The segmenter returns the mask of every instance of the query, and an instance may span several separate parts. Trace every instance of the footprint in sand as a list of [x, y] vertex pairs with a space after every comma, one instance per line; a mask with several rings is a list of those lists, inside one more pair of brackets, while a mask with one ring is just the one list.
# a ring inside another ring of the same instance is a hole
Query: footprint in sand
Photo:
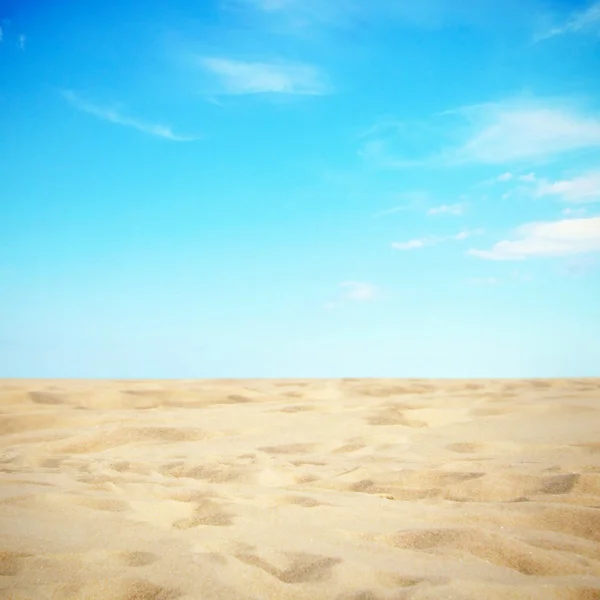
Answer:
[[382, 408], [368, 417], [366, 419], [369, 424], [375, 426], [385, 426], [398, 425], [413, 428], [423, 428], [428, 427], [428, 423], [424, 421], [416, 419], [412, 419], [405, 414], [406, 410], [405, 406], [389, 406]]
[[367, 445], [361, 442], [355, 442], [351, 441], [348, 443], [343, 445], [332, 451], [332, 453], [336, 454], [343, 453], [349, 453], [364, 449]]
[[444, 492], [444, 498], [455, 501], [486, 502], [512, 502], [524, 500], [531, 496], [542, 495], [563, 495], [571, 492], [581, 476], [577, 474], [566, 474], [546, 476], [542, 476], [514, 473], [505, 473], [499, 472], [486, 474], [478, 478], [464, 481], [448, 486]]
[[202, 525], [209, 526], [223, 527], [232, 525], [233, 521], [233, 515], [224, 509], [220, 504], [208, 499], [204, 499], [194, 503], [193, 513], [188, 517], [178, 520], [173, 523], [173, 527], [177, 529], [188, 529]]
[[289, 566], [284, 569], [279, 569], [267, 561], [254, 554], [244, 553], [234, 555], [238, 560], [250, 566], [258, 568], [284, 583], [292, 584], [309, 583], [315, 583], [325, 581], [331, 577], [333, 567], [342, 561], [340, 559], [308, 554], [299, 554], [289, 555]]

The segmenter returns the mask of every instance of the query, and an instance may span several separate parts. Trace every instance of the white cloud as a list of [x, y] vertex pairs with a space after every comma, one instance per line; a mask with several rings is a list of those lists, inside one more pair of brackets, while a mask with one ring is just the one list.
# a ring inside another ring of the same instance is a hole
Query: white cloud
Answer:
[[473, 230], [466, 230], [462, 231], [454, 236], [451, 236], [445, 239], [463, 240], [473, 236], [484, 234], [484, 230], [481, 228]]
[[[395, 147], [406, 147], [406, 136], [402, 134], [397, 123], [372, 127], [358, 155], [382, 168], [403, 168], [423, 166], [453, 166], [471, 164], [497, 165], [545, 160], [577, 151], [600, 148], [600, 117], [595, 114], [585, 114], [582, 110], [563, 102], [530, 99], [526, 100], [514, 100], [478, 105], [441, 113], [428, 125], [419, 125], [420, 137], [417, 131], [410, 131], [413, 137], [420, 139], [426, 136], [431, 142], [431, 152], [422, 154], [406, 151], [394, 151]], [[447, 146], [447, 139], [453, 137], [456, 143]], [[503, 174], [500, 181], [509, 181], [508, 174]]]
[[394, 242], [390, 245], [393, 249], [405, 251], [419, 249], [428, 246], [436, 245], [446, 241], [461, 241], [473, 236], [482, 234], [484, 230], [479, 228], [474, 230], [464, 230], [455, 235], [445, 236], [426, 236], [421, 238], [417, 238], [401, 242]]
[[329, 86], [320, 70], [313, 66], [304, 64], [252, 62], [238, 61], [224, 58], [210, 57], [203, 57], [200, 61], [201, 66], [218, 77], [222, 83], [224, 92], [230, 94], [247, 94], [270, 93], [304, 95], [320, 95], [330, 92]]
[[548, 196], [556, 196], [563, 200], [570, 202], [577, 203], [593, 202], [600, 201], [600, 170], [595, 170], [571, 179], [560, 180], [553, 182], [542, 181], [539, 186], [536, 194], [541, 197]]
[[502, 241], [495, 244], [491, 250], [469, 250], [468, 254], [490, 260], [520, 260], [539, 257], [555, 257], [596, 252], [600, 252], [600, 217], [591, 217], [578, 219], [569, 219], [552, 222], [536, 222], [523, 225], [516, 230], [516, 239]]
[[133, 128], [147, 134], [175, 141], [195, 141], [198, 137], [187, 136], [175, 134], [170, 127], [165, 125], [148, 123], [140, 120], [122, 115], [118, 111], [98, 106], [82, 99], [76, 93], [68, 91], [63, 91], [63, 95], [68, 102], [76, 109], [94, 116], [100, 119], [116, 124]]
[[430, 208], [427, 212], [428, 215], [438, 215], [445, 214], [457, 216], [462, 215], [469, 203], [464, 202], [450, 205], [443, 205], [436, 207]]
[[363, 301], [369, 301], [375, 299], [378, 294], [378, 290], [374, 285], [363, 282], [349, 281], [341, 284], [341, 287], [345, 289], [345, 298], [350, 300], [362, 302]]
[[561, 35], [569, 34], [586, 33], [596, 33], [600, 32], [600, 2], [592, 2], [585, 10], [572, 13], [566, 21], [560, 25], [552, 28], [536, 36], [536, 41], [540, 41]]
[[414, 239], [402, 242], [393, 242], [391, 245], [393, 249], [400, 250], [411, 250], [420, 248], [437, 243], [437, 238], [433, 238], [428, 238]]
[[505, 172], [497, 177], [497, 181], [503, 182], [511, 180], [513, 178], [513, 174], [509, 172]]
[[531, 183], [536, 181], [536, 176], [534, 172], [532, 172], [527, 174], [519, 176], [519, 180], [523, 182]]
[[23, 50], [25, 49], [26, 39], [27, 39], [25, 35], [24, 34], [20, 34], [18, 37], [18, 45], [21, 50]]

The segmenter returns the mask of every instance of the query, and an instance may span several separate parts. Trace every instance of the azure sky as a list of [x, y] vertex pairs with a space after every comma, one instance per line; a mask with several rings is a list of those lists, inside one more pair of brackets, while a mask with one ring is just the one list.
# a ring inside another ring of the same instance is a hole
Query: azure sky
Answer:
[[494, 377], [600, 376], [600, 2], [556, 0], [370, 0], [61, 1], [0, 0], [0, 377], [192, 378], [197, 377]]

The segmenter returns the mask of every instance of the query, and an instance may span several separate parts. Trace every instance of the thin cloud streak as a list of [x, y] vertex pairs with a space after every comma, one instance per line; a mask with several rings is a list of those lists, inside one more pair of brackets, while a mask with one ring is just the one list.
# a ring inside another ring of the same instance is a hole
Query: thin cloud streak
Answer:
[[390, 207], [390, 208], [381, 210], [373, 214], [374, 219], [385, 216], [402, 212], [417, 210], [421, 209], [429, 200], [429, 196], [428, 192], [418, 191], [406, 192], [391, 195], [394, 200], [402, 201], [406, 201], [406, 203]]
[[437, 207], [433, 207], [428, 210], [427, 214], [431, 216], [447, 214], [445, 215], [459, 216], [463, 214], [469, 203], [464, 202], [450, 205], [442, 205]]
[[379, 299], [381, 295], [379, 288], [371, 283], [355, 281], [345, 281], [338, 285], [342, 291], [337, 300], [332, 300], [325, 303], [323, 308], [327, 310], [334, 310], [350, 302], [356, 302], [360, 303], [369, 302]]
[[223, 93], [232, 94], [263, 94], [268, 93], [298, 95], [321, 95], [329, 93], [331, 90], [324, 76], [318, 68], [308, 64], [252, 62], [241, 61], [218, 57], [201, 57], [200, 64], [203, 68], [218, 77], [223, 87]]
[[175, 134], [170, 127], [165, 125], [148, 123], [137, 119], [125, 116], [114, 110], [105, 108], [86, 101], [70, 90], [66, 90], [61, 93], [68, 103], [78, 110], [96, 117], [96, 118], [116, 124], [132, 128], [150, 135], [178, 142], [185, 142], [194, 141], [200, 138], [195, 136], [191, 136]]
[[446, 241], [461, 241], [473, 236], [483, 234], [484, 230], [480, 228], [473, 230], [464, 230], [455, 235], [447, 236], [427, 236], [406, 241], [400, 242], [392, 242], [391, 247], [396, 250], [406, 251], [420, 249], [425, 247], [439, 244]]
[[223, 6], [236, 9], [249, 9], [269, 18], [285, 24], [291, 32], [319, 28], [335, 29], [348, 31], [372, 22], [395, 22], [429, 30], [438, 29], [447, 25], [460, 25], [481, 28], [487, 28], [501, 24], [513, 24], [517, 19], [530, 17], [530, 0], [499, 0], [476, 3], [466, 3], [462, 0], [422, 0], [418, 3], [405, 0], [350, 0], [220, 0]]
[[539, 42], [558, 36], [569, 34], [573, 34], [596, 33], [600, 32], [600, 2], [593, 2], [587, 9], [573, 13], [562, 25], [550, 29], [536, 36], [534, 41]]
[[341, 283], [341, 287], [345, 289], [345, 297], [350, 300], [362, 302], [374, 300], [378, 296], [378, 291], [376, 287], [369, 283], [353, 281], [350, 281]]

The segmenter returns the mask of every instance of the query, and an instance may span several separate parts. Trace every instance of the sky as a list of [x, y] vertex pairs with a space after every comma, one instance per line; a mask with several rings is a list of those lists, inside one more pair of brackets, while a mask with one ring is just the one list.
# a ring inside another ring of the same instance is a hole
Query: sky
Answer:
[[0, 377], [83, 378], [402, 377], [454, 378], [600, 376], [600, 2], [553, 0], [381, 0], [133, 0], [123, 3], [94, 0], [0, 0]]

